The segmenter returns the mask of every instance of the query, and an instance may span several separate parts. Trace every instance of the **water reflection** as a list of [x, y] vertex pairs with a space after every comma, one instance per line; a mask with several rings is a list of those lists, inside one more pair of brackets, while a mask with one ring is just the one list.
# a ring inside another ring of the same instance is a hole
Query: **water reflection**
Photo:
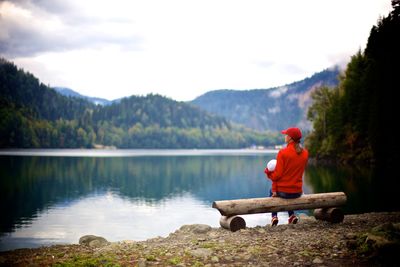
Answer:
[[[204, 223], [214, 226], [218, 225], [219, 213], [210, 207], [213, 200], [242, 198], [265, 197], [270, 187], [270, 182], [266, 180], [263, 171], [266, 162], [273, 158], [275, 154], [257, 155], [148, 156], [126, 157], [80, 157], [0, 156], [0, 204], [2, 215], [0, 220], [1, 226], [0, 250], [22, 247], [31, 247], [56, 243], [76, 243], [79, 237], [85, 234], [95, 234], [102, 235], [112, 241], [126, 239], [141, 240], [159, 235], [164, 236], [184, 224], [195, 223]], [[397, 201], [392, 200], [393, 195], [383, 189], [394, 189], [377, 180], [375, 172], [365, 169], [356, 169], [308, 166], [305, 177], [304, 192], [309, 193], [343, 191], [348, 195], [348, 202], [344, 209], [346, 213], [354, 213], [398, 209]], [[264, 225], [268, 220], [268, 215], [250, 215], [246, 220], [249, 226]], [[287, 214], [282, 213], [282, 222]]]
[[1, 248], [10, 249], [21, 247], [36, 247], [42, 245], [69, 243], [77, 243], [80, 237], [87, 234], [94, 234], [106, 237], [109, 241], [134, 240], [143, 240], [158, 236], [166, 236], [181, 226], [183, 221], [189, 221], [189, 223], [202, 223], [217, 226], [220, 216], [214, 211], [206, 207], [189, 195], [170, 198], [151, 205], [140, 200], [131, 200], [123, 199], [111, 192], [106, 192], [106, 194], [89, 196], [72, 202], [67, 205], [54, 205], [51, 209], [39, 212], [36, 217], [31, 219], [29, 225], [22, 226], [16, 231], [10, 234], [5, 234], [2, 238]]
[[[68, 225], [69, 220], [60, 215], [60, 212], [68, 214], [72, 220], [68, 231], [63, 228], [67, 235], [63, 240], [68, 243], [72, 237], [76, 243], [76, 233], [87, 232], [97, 228], [84, 224], [85, 220], [90, 221], [79, 213], [79, 209], [72, 208], [77, 203], [86, 203], [85, 207], [98, 224], [110, 229], [115, 228], [112, 218], [119, 218], [121, 229], [128, 225], [136, 232], [130, 238], [138, 240], [143, 237], [143, 232], [148, 231], [146, 238], [161, 234], [151, 228], [151, 221], [161, 221], [170, 227], [155, 227], [170, 232], [180, 225], [188, 223], [205, 223], [213, 225], [218, 223], [218, 212], [210, 208], [212, 201], [219, 199], [227, 199], [257, 197], [264, 197], [270, 185], [262, 172], [266, 161], [273, 157], [273, 155], [253, 156], [194, 156], [101, 158], [97, 157], [0, 157], [1, 190], [0, 195], [3, 214], [1, 220], [2, 248], [5, 242], [34, 235], [43, 240], [35, 242], [45, 243], [50, 240], [48, 236], [42, 233], [45, 228], [54, 233], [53, 225], [61, 224]], [[144, 215], [131, 218], [129, 215], [144, 207], [148, 210], [157, 210], [155, 218], [150, 219]], [[119, 200], [113, 202], [114, 207], [95, 203], [106, 197]], [[126, 213], [125, 220], [115, 213], [120, 208], [132, 211]], [[108, 216], [107, 223], [101, 224], [100, 216]], [[96, 208], [109, 215], [97, 215]], [[12, 233], [12, 238], [4, 238], [6, 233]], [[48, 218], [49, 214], [59, 214], [59, 216]], [[194, 216], [192, 212], [197, 212], [199, 216]], [[54, 222], [54, 218], [58, 218], [58, 223]], [[169, 222], [168, 219], [172, 219], [175, 223]], [[144, 217], [149, 223], [143, 222]], [[117, 236], [114, 231], [112, 238]], [[107, 238], [111, 234], [105, 234]]]
[[347, 196], [347, 202], [344, 210], [346, 214], [355, 213], [359, 213], [377, 211], [390, 211], [399, 209], [399, 202], [394, 200], [394, 185], [386, 184], [386, 182], [392, 178], [389, 175], [371, 168], [355, 167], [353, 168], [341, 166], [342, 167], [332, 166], [328, 167], [308, 166], [305, 178], [305, 183], [311, 186], [314, 193], [331, 192], [344, 191]]

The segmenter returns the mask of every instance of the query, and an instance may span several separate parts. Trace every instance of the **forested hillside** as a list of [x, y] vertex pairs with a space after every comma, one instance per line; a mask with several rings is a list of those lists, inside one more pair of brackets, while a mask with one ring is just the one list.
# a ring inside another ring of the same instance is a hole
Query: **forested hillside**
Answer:
[[84, 112], [88, 108], [93, 109], [94, 105], [80, 98], [70, 98], [62, 96], [53, 90], [50, 89], [39, 81], [38, 79], [31, 74], [18, 69], [14, 64], [10, 63], [4, 59], [0, 58], [0, 99], [2, 108], [11, 107], [25, 112], [29, 112], [38, 119], [50, 120], [51, 121], [61, 118], [68, 120], [74, 119]]
[[82, 98], [68, 97], [62, 95], [41, 83], [31, 74], [19, 69], [12, 63], [0, 58], [0, 148], [7, 148], [72, 148], [102, 146], [113, 146], [121, 148], [234, 148], [247, 147], [253, 145], [272, 145], [280, 142], [279, 137], [273, 134], [256, 132], [239, 126], [233, 125], [225, 119], [207, 113], [186, 103], [176, 101], [157, 95], [148, 95], [144, 97], [133, 96], [107, 106], [96, 105]]
[[336, 86], [338, 83], [339, 68], [331, 68], [323, 71], [303, 80], [279, 87], [268, 89], [256, 89], [243, 91], [235, 90], [218, 90], [209, 92], [193, 100], [191, 103], [214, 114], [223, 116], [232, 121], [246, 126], [253, 129], [264, 131], [264, 130], [279, 131], [290, 126], [296, 125], [306, 130], [311, 128], [307, 118], [307, 110], [311, 102], [310, 93], [320, 86]]
[[121, 99], [114, 100], [112, 101], [102, 98], [85, 96], [78, 93], [69, 88], [61, 87], [53, 87], [54, 91], [55, 90], [62, 95], [86, 99], [87, 100], [97, 105], [97, 104], [102, 105], [109, 105], [113, 103], [113, 102], [117, 102]]
[[394, 166], [399, 163], [399, 132], [398, 127], [399, 102], [397, 96], [400, 89], [400, 41], [399, 37], [400, 29], [400, 1], [392, 1], [393, 11], [386, 17], [380, 19], [376, 26], [372, 27], [365, 51], [360, 51], [353, 56], [338, 87], [332, 89], [322, 88], [313, 94], [314, 103], [309, 111], [309, 118], [313, 121], [314, 129], [307, 141], [307, 146], [312, 154], [320, 159], [327, 159], [335, 161], [352, 162], [362, 162], [373, 163], [386, 171], [394, 170]]

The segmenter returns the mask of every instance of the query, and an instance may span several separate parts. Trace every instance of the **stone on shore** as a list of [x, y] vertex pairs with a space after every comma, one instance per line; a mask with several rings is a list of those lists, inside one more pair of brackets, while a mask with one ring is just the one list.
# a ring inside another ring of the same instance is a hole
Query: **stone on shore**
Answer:
[[104, 238], [99, 236], [91, 235], [84, 235], [86, 236], [82, 236], [79, 240], [79, 244], [82, 245], [88, 246], [94, 248], [104, 247], [105, 246], [109, 244], [109, 242]]
[[212, 228], [211, 226], [203, 224], [194, 224], [192, 225], [183, 225], [180, 229], [181, 231], [194, 233], [195, 234], [203, 234], [209, 232]]

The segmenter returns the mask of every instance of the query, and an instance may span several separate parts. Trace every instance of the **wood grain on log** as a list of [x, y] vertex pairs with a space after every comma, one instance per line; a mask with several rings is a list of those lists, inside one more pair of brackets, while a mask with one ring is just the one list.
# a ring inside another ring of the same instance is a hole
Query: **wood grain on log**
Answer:
[[334, 207], [330, 208], [316, 209], [314, 211], [314, 215], [316, 219], [321, 220], [328, 221], [332, 223], [339, 223], [343, 221], [344, 217], [343, 211], [340, 208]]
[[232, 231], [233, 232], [237, 231], [238, 230], [246, 228], [246, 223], [244, 219], [242, 217], [238, 216], [227, 217], [225, 216], [221, 216], [220, 221], [220, 225], [224, 228]]
[[247, 214], [266, 213], [293, 210], [300, 210], [335, 207], [341, 206], [345, 204], [347, 199], [346, 195], [342, 192], [333, 192], [331, 193], [325, 193], [302, 195], [301, 197], [293, 199], [285, 199], [277, 197], [256, 198], [248, 199], [227, 200], [217, 201], [213, 202], [212, 207], [218, 209], [221, 215], [229, 217], [236, 215]]

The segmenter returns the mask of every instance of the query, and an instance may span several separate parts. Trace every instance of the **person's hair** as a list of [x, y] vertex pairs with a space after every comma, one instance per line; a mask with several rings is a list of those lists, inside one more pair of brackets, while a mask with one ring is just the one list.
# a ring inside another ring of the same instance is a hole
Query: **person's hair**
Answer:
[[297, 154], [299, 154], [303, 151], [303, 147], [301, 146], [300, 139], [296, 140], [292, 139], [295, 144], [295, 149]]

